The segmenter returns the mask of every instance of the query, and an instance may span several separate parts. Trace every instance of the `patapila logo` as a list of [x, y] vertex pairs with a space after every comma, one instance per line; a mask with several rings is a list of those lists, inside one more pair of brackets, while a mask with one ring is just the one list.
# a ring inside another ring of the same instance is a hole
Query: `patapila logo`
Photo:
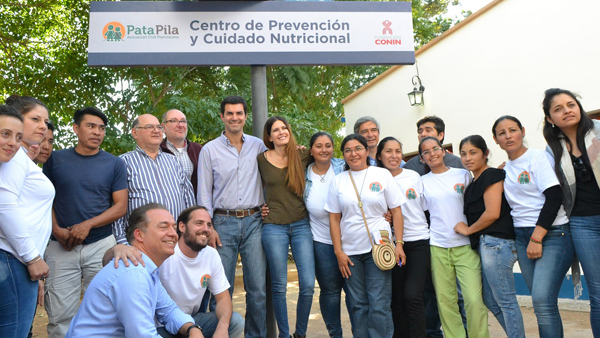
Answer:
[[104, 40], [110, 42], [116, 42], [124, 40], [125, 36], [125, 28], [121, 23], [117, 22], [110, 22], [104, 26], [103, 32], [102, 32]]

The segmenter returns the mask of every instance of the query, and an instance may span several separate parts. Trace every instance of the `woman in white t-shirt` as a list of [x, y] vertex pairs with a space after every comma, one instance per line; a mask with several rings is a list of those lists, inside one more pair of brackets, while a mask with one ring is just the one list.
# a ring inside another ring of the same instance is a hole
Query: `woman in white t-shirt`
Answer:
[[[402, 242], [403, 222], [401, 206], [406, 200], [392, 176], [387, 170], [369, 165], [367, 141], [362, 135], [353, 134], [344, 138], [341, 147], [348, 169], [336, 176], [331, 184], [325, 208], [330, 214], [330, 227], [331, 237], [340, 270], [347, 283], [347, 288], [351, 299], [354, 322], [353, 333], [354, 337], [390, 338], [393, 334], [393, 323], [390, 309], [391, 301], [391, 270], [382, 271], [374, 263], [371, 252], [372, 248], [361, 210], [362, 206], [369, 230], [376, 241], [382, 230], [387, 231], [391, 239], [391, 226], [383, 216], [390, 208], [398, 243]], [[407, 264], [402, 245], [397, 245], [395, 251], [396, 257], [400, 264]]]
[[423, 207], [424, 203], [423, 186], [420, 175], [415, 171], [400, 168], [403, 159], [402, 144], [395, 137], [386, 137], [378, 143], [376, 158], [379, 167], [388, 169], [401, 189], [401, 193], [406, 197], [407, 201], [402, 207], [402, 213], [404, 221], [403, 239], [404, 243], [396, 241], [396, 245], [402, 245], [408, 262], [405, 266], [397, 266], [392, 269], [392, 313], [396, 336], [409, 337], [426, 337], [426, 318], [423, 298], [425, 282], [430, 265], [429, 230]]
[[444, 162], [445, 151], [440, 141], [434, 137], [427, 137], [421, 140], [419, 147], [419, 154], [430, 171], [422, 177], [426, 205], [430, 213], [430, 241], [432, 278], [435, 289], [440, 317], [445, 337], [465, 337], [465, 331], [457, 304], [458, 297], [456, 281], [457, 277], [463, 294], [467, 319], [467, 329], [469, 337], [489, 337], [487, 309], [483, 303], [482, 294], [482, 282], [480, 257], [471, 247], [469, 238], [454, 231], [455, 224], [468, 222], [463, 212], [464, 202], [463, 197], [465, 189], [471, 181], [471, 175], [467, 170], [447, 167]]
[[[333, 157], [334, 149], [334, 143], [331, 135], [325, 132], [317, 132], [310, 139], [309, 151], [315, 161], [307, 167], [305, 180], [304, 201], [309, 214], [311, 230], [313, 237], [315, 264], [315, 273], [320, 289], [319, 302], [321, 313], [330, 337], [342, 338], [342, 331], [340, 306], [342, 288], [347, 292], [344, 279], [339, 270], [331, 239], [329, 223], [329, 214], [324, 208], [327, 198], [330, 185], [336, 175], [344, 170], [344, 160]], [[346, 296], [346, 305], [352, 321], [351, 302]]]
[[[55, 193], [53, 185], [34, 162], [28, 156], [25, 149], [21, 147], [10, 161], [0, 164], [0, 287], [2, 294], [0, 302], [0, 337], [26, 337], [32, 324], [38, 293], [38, 280], [45, 278], [49, 272], [48, 266], [42, 258], [49, 239], [52, 227], [52, 204]], [[22, 97], [14, 95], [6, 100], [7, 105], [12, 107], [23, 116], [23, 144], [36, 145], [41, 142], [47, 129], [48, 111], [42, 102], [31, 97]]]
[[492, 130], [494, 139], [507, 154], [509, 159], [504, 168], [506, 175], [504, 183], [505, 195], [512, 209], [511, 213], [515, 228], [517, 255], [523, 277], [532, 295], [532, 300], [538, 323], [540, 337], [563, 337], [563, 327], [557, 303], [559, 291], [567, 271], [573, 260], [573, 246], [570, 234], [568, 220], [562, 204], [562, 193], [558, 180], [545, 151], [527, 148], [522, 142], [526, 132], [518, 119], [512, 116], [503, 116], [495, 121]]

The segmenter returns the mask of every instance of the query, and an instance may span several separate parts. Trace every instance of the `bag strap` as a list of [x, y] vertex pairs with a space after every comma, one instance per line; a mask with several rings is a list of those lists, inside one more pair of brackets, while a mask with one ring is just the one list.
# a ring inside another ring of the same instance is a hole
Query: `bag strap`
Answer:
[[374, 250], [374, 246], [373, 242], [368, 225], [367, 224], [366, 217], [363, 208], [363, 204], [359, 193], [356, 186], [355, 182], [351, 173], [351, 170], [348, 170], [349, 175], [355, 191], [357, 196], [358, 204], [360, 208], [365, 227], [366, 227], [367, 233], [369, 238], [369, 242]]

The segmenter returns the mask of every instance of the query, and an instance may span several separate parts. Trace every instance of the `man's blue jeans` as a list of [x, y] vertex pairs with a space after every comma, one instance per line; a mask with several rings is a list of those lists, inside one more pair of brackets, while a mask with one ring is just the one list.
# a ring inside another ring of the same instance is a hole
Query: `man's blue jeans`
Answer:
[[341, 292], [343, 288], [346, 295], [346, 305], [350, 318], [351, 324], [353, 324], [353, 320], [351, 308], [351, 302], [344, 279], [340, 272], [336, 256], [335, 255], [333, 245], [314, 241], [315, 271], [320, 290], [319, 302], [321, 313], [330, 337], [333, 338], [339, 338], [343, 337], [341, 321]]
[[590, 314], [590, 318], [592, 330], [595, 337], [600, 337], [600, 236], [600, 214], [593, 216], [572, 216], [570, 219], [570, 228], [575, 251], [584, 271], [586, 283], [588, 288], [591, 309]]
[[296, 313], [296, 328], [295, 333], [302, 335], [306, 334], [313, 297], [315, 280], [315, 265], [312, 233], [308, 219], [304, 219], [297, 222], [283, 225], [265, 223], [263, 230], [262, 241], [269, 267], [272, 281], [272, 290], [273, 306], [279, 330], [279, 338], [289, 338], [289, 329], [286, 298], [287, 288], [287, 274], [288, 252], [291, 245], [292, 254], [298, 271], [299, 291]]
[[482, 280], [483, 301], [488, 308], [496, 318], [505, 331], [508, 337], [515, 338], [524, 338], [525, 336], [522, 314], [516, 296], [513, 267], [517, 260], [517, 254], [515, 241], [487, 235], [481, 235], [479, 249], [482, 266]]
[[266, 257], [261, 243], [262, 233], [262, 222], [260, 213], [256, 213], [250, 216], [239, 218], [234, 216], [214, 215], [213, 220], [213, 226], [219, 234], [222, 246], [217, 248], [222, 261], [227, 279], [231, 286], [229, 290], [233, 295], [235, 281], [235, 275], [238, 253], [241, 257], [243, 269], [243, 279], [246, 297], [245, 338], [266, 337]]
[[[215, 312], [199, 312], [194, 315], [193, 316], [195, 324], [198, 324], [202, 329], [203, 336], [207, 338], [212, 338], [218, 325], [218, 319]], [[229, 338], [239, 338], [243, 332], [244, 326], [244, 320], [237, 312], [233, 312], [230, 322], [228, 333], [229, 333]], [[164, 327], [160, 327], [156, 329], [163, 338], [185, 337], [179, 334], [177, 335], [172, 335], [166, 331]]]
[[354, 320], [353, 333], [353, 337], [362, 338], [372, 337], [385, 338], [392, 338], [394, 330], [391, 309], [392, 277], [391, 270], [385, 271], [380, 270], [374, 263], [371, 252], [363, 254], [348, 256], [355, 266], [350, 266], [351, 276], [346, 280], [348, 291], [352, 301], [352, 309]]
[[29, 273], [26, 265], [22, 263], [13, 255], [0, 249], [0, 337], [6, 337], [25, 338], [28, 334], [34, 318], [38, 289], [38, 281], [31, 281]]
[[542, 241], [542, 257], [536, 260], [528, 259], [526, 250], [535, 227], [515, 228], [517, 253], [519, 263], [523, 277], [528, 288], [532, 295], [532, 301], [535, 313], [538, 321], [539, 335], [544, 338], [559, 337], [564, 337], [562, 321], [558, 308], [558, 294], [564, 278], [573, 260], [573, 244], [569, 229], [569, 223], [563, 225], [553, 226]]

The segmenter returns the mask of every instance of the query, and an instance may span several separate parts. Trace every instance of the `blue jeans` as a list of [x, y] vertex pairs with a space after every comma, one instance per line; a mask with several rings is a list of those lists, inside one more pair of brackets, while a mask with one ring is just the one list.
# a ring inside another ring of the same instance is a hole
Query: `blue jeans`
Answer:
[[[202, 333], [205, 338], [212, 338], [219, 322], [215, 312], [199, 312], [194, 315], [193, 314], [194, 322], [202, 328]], [[244, 326], [244, 320], [237, 312], [233, 312], [230, 322], [228, 333], [230, 338], [239, 338], [243, 332]], [[167, 332], [164, 327], [161, 327], [156, 329], [160, 335], [165, 338], [180, 337], [185, 337], [179, 334], [174, 336]]]
[[532, 295], [532, 302], [537, 319], [540, 337], [547, 338], [564, 336], [562, 321], [558, 308], [558, 294], [564, 278], [573, 260], [573, 245], [568, 224], [553, 226], [542, 241], [542, 257], [536, 260], [528, 259], [526, 250], [535, 227], [515, 228], [517, 253], [519, 263], [525, 283]]
[[335, 255], [333, 245], [323, 243], [314, 241], [315, 271], [320, 290], [319, 302], [321, 313], [330, 337], [334, 338], [339, 338], [343, 337], [341, 321], [341, 292], [343, 288], [346, 294], [346, 306], [350, 317], [351, 325], [353, 324], [353, 319], [351, 307], [351, 302], [344, 279], [339, 270], [337, 259]]
[[362, 338], [391, 338], [393, 335], [393, 322], [390, 308], [391, 304], [392, 282], [392, 274], [391, 270], [385, 271], [380, 270], [374, 263], [371, 252], [363, 254], [348, 256], [354, 265], [350, 267], [351, 275], [346, 281], [349, 294], [352, 301], [352, 309], [354, 320], [353, 333], [353, 337]]
[[38, 291], [38, 281], [31, 281], [29, 273], [25, 264], [21, 263], [15, 256], [0, 249], [0, 337], [23, 338], [27, 337], [34, 318]]
[[309, 222], [307, 218], [290, 224], [283, 225], [266, 223], [263, 228], [262, 241], [267, 259], [272, 281], [272, 290], [273, 306], [279, 331], [279, 338], [289, 338], [289, 331], [286, 296], [287, 290], [287, 274], [288, 250], [291, 245], [292, 254], [298, 271], [299, 291], [296, 313], [296, 333], [300, 335], [306, 334], [313, 297], [315, 280], [315, 267], [313, 241]]
[[524, 338], [525, 336], [522, 314], [516, 296], [513, 267], [517, 260], [517, 254], [516, 245], [514, 240], [504, 239], [487, 235], [481, 235], [479, 249], [482, 266], [482, 280], [483, 300], [485, 304], [495, 317], [510, 338]]
[[590, 314], [591, 325], [594, 337], [600, 337], [600, 267], [597, 262], [600, 262], [600, 214], [593, 216], [572, 216], [570, 220], [570, 228], [575, 252], [583, 268], [588, 289], [591, 309]]
[[233, 294], [235, 282], [235, 276], [238, 254], [241, 256], [243, 271], [243, 280], [246, 296], [245, 337], [266, 337], [266, 257], [261, 243], [262, 231], [262, 222], [260, 213], [256, 213], [250, 216], [239, 218], [234, 216], [214, 215], [213, 220], [213, 227], [219, 234], [222, 245], [218, 249], [230, 287], [229, 292]]

